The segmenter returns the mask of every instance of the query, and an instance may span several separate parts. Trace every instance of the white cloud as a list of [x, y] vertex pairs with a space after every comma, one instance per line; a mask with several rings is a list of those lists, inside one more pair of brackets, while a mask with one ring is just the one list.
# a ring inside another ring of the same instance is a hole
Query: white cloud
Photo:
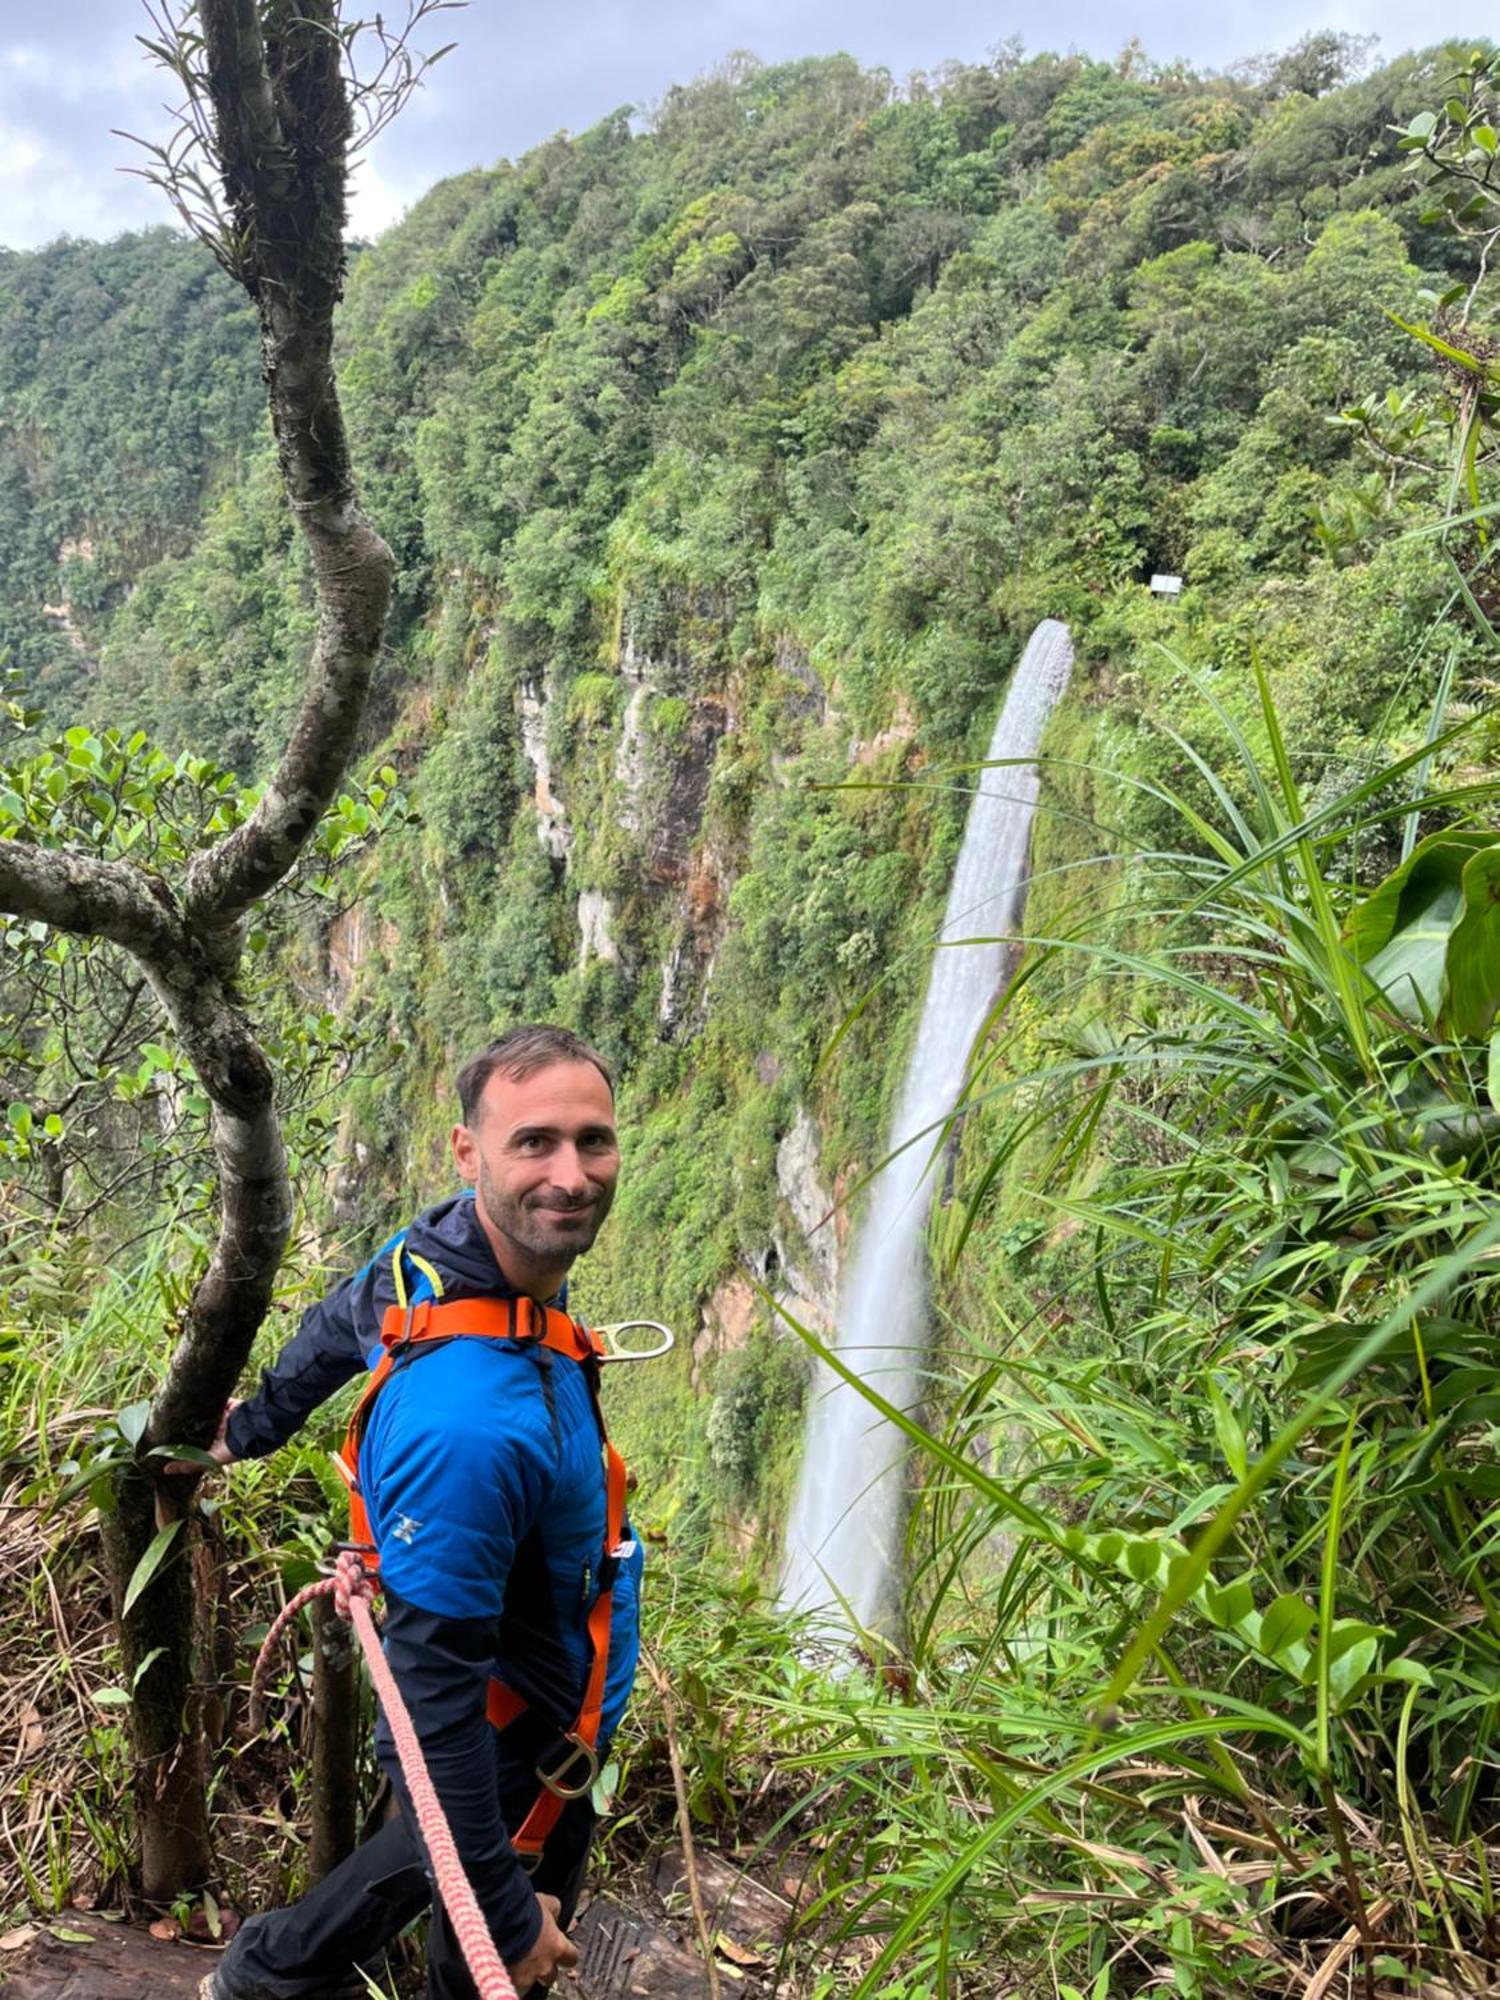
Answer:
[[423, 191], [420, 187], [408, 190], [394, 185], [382, 174], [378, 160], [372, 152], [360, 154], [352, 173], [349, 209], [351, 235], [370, 241], [400, 219], [412, 202]]
[[0, 244], [20, 246], [44, 243], [63, 235], [109, 235], [168, 219], [161, 203], [143, 184], [89, 158], [71, 156], [57, 141], [35, 128], [13, 122], [0, 111]]
[[0, 123], [0, 182], [8, 183], [13, 180], [18, 184], [27, 176], [32, 175], [45, 159], [45, 149], [36, 137], [22, 131], [9, 129]]
[[[975, 60], [1011, 29], [1032, 49], [1078, 47], [1108, 59], [1134, 30], [1153, 56], [1214, 64], [1289, 44], [1310, 27], [1332, 25], [1381, 34], [1383, 56], [1480, 29], [1483, 17], [1473, 0], [1217, 0], [1137, 0], [1126, 16], [1110, 0], [1023, 0], [998, 15], [988, 0], [779, 0], [552, 0], [545, 9], [521, 10], [510, 0], [476, 0], [452, 25], [461, 43], [355, 177], [352, 224], [361, 235], [376, 235], [439, 178], [522, 152], [562, 126], [579, 132], [622, 103], [658, 100], [673, 82], [687, 82], [733, 49], [747, 47], [772, 61], [842, 47], [898, 75], [952, 58]], [[133, 152], [111, 127], [159, 137], [167, 131], [173, 83], [142, 54], [134, 32], [150, 24], [134, 0], [42, 0], [27, 10], [23, 31], [0, 24], [0, 244], [36, 244], [58, 234], [103, 235], [171, 219], [160, 195], [118, 171]], [[14, 0], [0, 0], [0, 10], [14, 19]]]

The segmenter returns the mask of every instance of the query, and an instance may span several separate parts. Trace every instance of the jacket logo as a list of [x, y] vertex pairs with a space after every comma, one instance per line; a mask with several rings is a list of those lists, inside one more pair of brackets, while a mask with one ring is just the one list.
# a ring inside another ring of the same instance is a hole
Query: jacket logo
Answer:
[[422, 1527], [423, 1523], [408, 1514], [403, 1513], [398, 1516], [397, 1522], [392, 1532], [393, 1538], [410, 1546], [418, 1530]]

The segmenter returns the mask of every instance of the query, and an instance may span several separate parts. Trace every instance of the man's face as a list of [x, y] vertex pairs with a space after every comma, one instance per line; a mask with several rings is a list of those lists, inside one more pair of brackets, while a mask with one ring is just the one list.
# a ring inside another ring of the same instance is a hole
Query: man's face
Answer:
[[498, 1072], [490, 1077], [475, 1108], [473, 1123], [453, 1127], [453, 1153], [461, 1176], [475, 1184], [482, 1215], [500, 1240], [495, 1244], [504, 1268], [518, 1282], [541, 1272], [561, 1276], [592, 1243], [610, 1208], [620, 1163], [611, 1092], [601, 1073], [588, 1062], [552, 1063], [519, 1082]]

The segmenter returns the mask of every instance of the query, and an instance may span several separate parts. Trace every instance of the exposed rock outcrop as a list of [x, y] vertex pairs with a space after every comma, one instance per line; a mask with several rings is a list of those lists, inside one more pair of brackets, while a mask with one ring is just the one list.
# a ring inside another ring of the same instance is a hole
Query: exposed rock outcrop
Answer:
[[698, 1031], [706, 1017], [708, 993], [725, 929], [725, 889], [718, 856], [710, 845], [699, 850], [680, 894], [681, 926], [664, 962], [658, 1005], [658, 1020], [664, 1035], [673, 1038]]
[[[620, 677], [628, 690], [614, 762], [615, 812], [621, 826], [639, 839], [651, 877], [662, 884], [684, 880], [702, 826], [717, 746], [734, 721], [727, 701], [717, 695], [692, 694], [690, 677], [681, 663], [640, 654], [628, 639], [620, 659]], [[669, 735], [658, 741], [653, 734], [653, 708], [658, 701], [672, 701], [678, 713]]]
[[821, 1316], [830, 1321], [836, 1308], [840, 1248], [833, 1215], [834, 1203], [818, 1175], [819, 1139], [816, 1125], [805, 1107], [799, 1105], [794, 1120], [776, 1148], [777, 1185], [797, 1227], [794, 1241], [779, 1232], [776, 1241], [777, 1257], [793, 1290], [814, 1300]]
[[[58, 625], [75, 653], [92, 667], [93, 663], [88, 642], [75, 620], [74, 608], [64, 589], [59, 592], [59, 602], [42, 604], [42, 613]], [[88, 536], [65, 538], [58, 548], [58, 563], [60, 568], [72, 559], [90, 564], [94, 558], [94, 544]]]
[[572, 834], [565, 808], [555, 795], [550, 754], [547, 743], [550, 695], [544, 684], [523, 682], [517, 692], [517, 710], [523, 750], [534, 774], [534, 793], [539, 839], [544, 849], [556, 861], [566, 861], [572, 845]]
[[[341, 1011], [353, 996], [359, 972], [374, 949], [388, 961], [394, 956], [400, 940], [396, 926], [388, 921], [374, 921], [368, 901], [360, 900], [335, 915], [329, 926], [326, 943], [326, 983], [327, 1005], [334, 1011]], [[444, 892], [439, 883], [440, 899]]]
[[356, 1226], [361, 1216], [360, 1200], [365, 1175], [372, 1158], [371, 1148], [362, 1140], [355, 1139], [346, 1146], [341, 1144], [335, 1167], [328, 1182], [333, 1221], [337, 1229], [348, 1230]]
[[368, 913], [364, 904], [356, 904], [332, 918], [327, 939], [327, 990], [329, 1005], [335, 1010], [341, 1009], [351, 996], [355, 978], [368, 950]]
[[786, 684], [783, 706], [788, 715], [820, 723], [828, 718], [827, 694], [822, 682], [811, 664], [806, 647], [789, 634], [784, 633], [777, 640], [774, 652], [774, 665]]
[[918, 726], [915, 713], [905, 692], [897, 695], [891, 724], [868, 740], [855, 740], [850, 747], [850, 760], [856, 767], [867, 768], [875, 763], [886, 750], [911, 744], [916, 738]]
[[620, 661], [620, 675], [628, 691], [614, 763], [614, 774], [618, 793], [615, 812], [622, 827], [634, 834], [640, 832], [643, 801], [649, 773], [649, 746], [647, 736], [647, 711], [653, 691], [651, 660], [638, 656], [628, 640]]
[[577, 919], [580, 936], [579, 967], [582, 971], [593, 957], [617, 966], [620, 962], [620, 950], [614, 935], [615, 910], [611, 898], [601, 890], [583, 890], [578, 897]]
[[699, 1331], [692, 1345], [691, 1383], [695, 1392], [702, 1392], [704, 1368], [711, 1360], [746, 1347], [758, 1316], [763, 1310], [760, 1300], [747, 1279], [734, 1273], [715, 1288], [705, 1307]]

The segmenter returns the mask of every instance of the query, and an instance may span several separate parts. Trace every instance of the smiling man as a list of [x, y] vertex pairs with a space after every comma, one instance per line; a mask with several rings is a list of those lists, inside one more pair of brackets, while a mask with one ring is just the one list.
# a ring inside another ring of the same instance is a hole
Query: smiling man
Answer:
[[[522, 1072], [494, 1052], [507, 1046], [498, 1042], [466, 1066], [457, 1080], [464, 1121], [452, 1128], [452, 1149], [459, 1172], [476, 1189], [478, 1218], [497, 1261], [515, 1288], [544, 1303], [558, 1292], [574, 1259], [590, 1247], [611, 1205], [619, 1164], [611, 1084], [600, 1059], [591, 1055]], [[521, 1030], [518, 1034], [551, 1037], [556, 1030]]]
[[[466, 1191], [426, 1212], [309, 1314], [252, 1399], [232, 1410], [217, 1455], [223, 1463], [273, 1450], [337, 1386], [391, 1349], [352, 1426], [344, 1462], [364, 1508], [386, 1598], [384, 1642], [469, 1876], [519, 1993], [543, 1989], [577, 1957], [565, 1934], [586, 1864], [593, 1820], [588, 1783], [619, 1719], [636, 1670], [640, 1554], [619, 1519], [624, 1469], [605, 1451], [594, 1353], [565, 1313], [565, 1278], [609, 1213], [620, 1162], [609, 1069], [597, 1052], [562, 1028], [529, 1025], [503, 1034], [460, 1070], [452, 1154]], [[294, 1907], [249, 1920], [204, 1988], [205, 2000], [292, 2000], [369, 1992], [356, 1970], [430, 1903], [428, 2000], [470, 2000], [475, 1990], [427, 1873], [425, 1856], [382, 1716], [376, 1742], [402, 1811]]]

